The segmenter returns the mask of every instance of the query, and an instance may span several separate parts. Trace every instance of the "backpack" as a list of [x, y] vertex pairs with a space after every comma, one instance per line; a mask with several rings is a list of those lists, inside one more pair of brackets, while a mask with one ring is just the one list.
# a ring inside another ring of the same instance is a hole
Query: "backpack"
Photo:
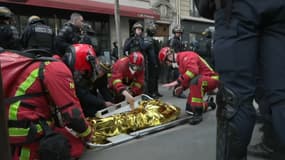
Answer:
[[[51, 57], [43, 57], [38, 54], [45, 51], [34, 49], [31, 50], [27, 50], [22, 52], [14, 51], [7, 51], [9, 52], [18, 54], [23, 56], [12, 62], [10, 57], [7, 57], [7, 61], [3, 67], [8, 71], [13, 68], [16, 74], [8, 74], [16, 80], [18, 76], [16, 75], [21, 75], [20, 71], [21, 72], [27, 68], [27, 67], [36, 62], [40, 62], [38, 74], [38, 78], [40, 79], [40, 83], [42, 88], [42, 92], [36, 93], [30, 93], [23, 95], [6, 98], [4, 101], [5, 105], [8, 105], [24, 99], [28, 99], [41, 96], [45, 96], [50, 103], [49, 96], [44, 84], [44, 72], [45, 62], [58, 61]], [[41, 160], [51, 160], [49, 159], [58, 160], [69, 160], [71, 157], [70, 149], [71, 147], [68, 139], [60, 133], [56, 132], [52, 130], [44, 119], [39, 119], [39, 123], [43, 130], [44, 134], [39, 140], [40, 143], [38, 151]], [[32, 143], [38, 140], [36, 137], [37, 129], [31, 125], [29, 125], [30, 131], [27, 136], [27, 140], [19, 145]], [[29, 120], [9, 120], [8, 123], [18, 126], [22, 126], [22, 122], [26, 122]], [[51, 110], [56, 107], [51, 103]], [[3, 90], [8, 89], [7, 85]], [[1, 59], [5, 61], [6, 59], [3, 58]], [[4, 52], [3, 49], [0, 54]], [[56, 117], [53, 115], [54, 119]]]
[[[5, 104], [6, 105], [14, 103], [20, 100], [27, 99], [29, 99], [35, 97], [43, 96], [47, 94], [43, 81], [44, 81], [44, 72], [45, 62], [50, 61], [57, 61], [57, 60], [51, 57], [44, 57], [40, 55], [47, 55], [47, 51], [39, 49], [29, 49], [31, 50], [26, 50], [21, 52], [17, 51], [7, 51], [13, 53], [18, 54], [22, 56], [21, 58], [17, 59], [17, 61], [12, 61], [11, 63], [8, 62], [6, 62], [10, 64], [3, 66], [7, 69], [2, 71], [7, 77], [10, 75], [12, 75], [8, 78], [10, 82], [7, 83], [4, 87], [4, 92], [5, 90], [9, 90], [12, 88], [7, 88], [14, 85], [10, 85], [17, 81], [18, 76], [13, 76], [16, 75], [21, 75], [23, 71], [24, 70], [32, 64], [36, 62], [40, 62], [38, 76], [39, 77], [42, 89], [42, 92], [36, 93], [31, 93], [19, 96], [5, 98], [4, 102]], [[12, 69], [14, 74], [13, 75], [9, 74], [5, 74], [5, 72], [6, 70], [11, 71]], [[5, 52], [5, 50], [1, 49], [3, 50], [0, 50], [0, 54]], [[1, 61], [5, 61], [5, 59], [3, 60]]]

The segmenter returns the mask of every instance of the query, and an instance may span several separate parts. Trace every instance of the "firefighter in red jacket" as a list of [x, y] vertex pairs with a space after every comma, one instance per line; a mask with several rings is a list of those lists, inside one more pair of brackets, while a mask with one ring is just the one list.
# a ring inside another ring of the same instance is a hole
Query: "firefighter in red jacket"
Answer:
[[177, 94], [178, 94], [189, 87], [190, 89], [190, 93], [187, 100], [186, 109], [186, 113], [194, 113], [193, 117], [189, 121], [190, 124], [199, 124], [202, 120], [202, 113], [207, 110], [208, 104], [202, 100], [205, 93], [213, 90], [218, 87], [219, 78], [217, 73], [213, 71], [213, 69], [208, 65], [204, 59], [200, 57], [197, 53], [189, 51], [180, 52], [178, 55], [173, 50], [168, 47], [160, 49], [159, 56], [159, 60], [164, 63], [168, 65], [173, 65], [173, 63], [177, 63], [179, 70], [180, 75], [177, 80], [167, 84], [162, 85], [165, 87], [173, 87], [179, 85], [176, 89]]
[[[33, 59], [27, 56], [32, 54], [14, 53], [9, 51], [5, 51], [0, 54], [1, 67], [3, 75], [3, 79], [7, 111], [9, 132], [9, 142], [12, 148], [13, 160], [57, 159], [52, 156], [55, 156], [60, 159], [69, 159], [71, 155], [64, 155], [69, 153], [57, 153], [62, 151], [60, 150], [53, 149], [53, 152], [58, 154], [56, 156], [49, 153], [43, 153], [45, 150], [40, 151], [39, 149], [46, 134], [45, 125], [53, 131], [56, 125], [54, 122], [55, 117], [52, 110], [57, 109], [60, 116], [57, 117], [62, 127], [68, 127], [75, 131], [82, 140], [88, 141], [90, 138], [92, 133], [91, 129], [84, 116], [78, 98], [76, 97], [74, 83], [72, 75], [70, 71], [65, 64], [50, 57], [48, 60]], [[69, 142], [72, 148], [73, 143]], [[86, 70], [86, 72], [90, 72], [90, 70]], [[43, 159], [41, 155], [45, 156]]]
[[[134, 96], [140, 95], [141, 94], [143, 90], [144, 78], [144, 60], [143, 56], [141, 52], [133, 52], [127, 57], [122, 58], [117, 61], [116, 62], [113, 66], [112, 70], [112, 74], [109, 81], [109, 85], [111, 89], [115, 92], [115, 94], [123, 96], [127, 101], [130, 105], [132, 109], [134, 108], [133, 103], [134, 105]], [[118, 101], [123, 100], [120, 97]]]

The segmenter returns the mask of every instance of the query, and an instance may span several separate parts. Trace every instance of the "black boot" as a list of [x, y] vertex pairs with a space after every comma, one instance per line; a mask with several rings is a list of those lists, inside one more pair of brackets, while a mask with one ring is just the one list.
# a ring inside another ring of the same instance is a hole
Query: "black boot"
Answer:
[[208, 100], [207, 104], [208, 102], [208, 111], [210, 106], [211, 110], [215, 110], [216, 108], [216, 103], [215, 103], [213, 98], [212, 97]]
[[194, 113], [193, 117], [190, 118], [189, 123], [189, 124], [194, 125], [199, 124], [203, 119], [202, 115], [203, 111], [203, 108], [201, 107], [195, 107], [194, 109]]
[[[208, 109], [207, 110], [209, 111], [217, 109], [216, 108], [216, 104], [213, 102], [208, 102]], [[205, 112], [206, 112], [206, 111], [205, 110]]]
[[158, 92], [154, 93], [157, 95], [155, 96], [162, 97], [164, 96]]
[[193, 115], [194, 114], [192, 108], [190, 104], [186, 104], [185, 113], [189, 115]]
[[159, 96], [157, 94], [153, 93], [154, 94], [150, 94], [148, 95], [154, 99], [159, 99]]
[[276, 144], [278, 145], [274, 146], [274, 152], [272, 154], [272, 158], [271, 156], [272, 160], [285, 160], [285, 146], [281, 144]]
[[273, 150], [269, 147], [265, 145], [265, 144], [261, 142], [262, 143], [255, 144], [257, 145], [252, 145], [248, 146], [248, 155], [249, 155], [260, 158], [270, 158], [273, 152]]

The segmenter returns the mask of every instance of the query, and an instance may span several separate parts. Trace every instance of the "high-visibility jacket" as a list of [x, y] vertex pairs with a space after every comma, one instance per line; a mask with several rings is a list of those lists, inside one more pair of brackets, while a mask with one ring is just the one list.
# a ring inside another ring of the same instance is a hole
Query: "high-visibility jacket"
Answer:
[[[3, 74], [4, 98], [8, 99], [19, 98], [19, 99], [5, 105], [8, 118], [9, 140], [11, 144], [17, 144], [26, 143], [39, 137], [43, 134], [42, 128], [39, 123], [40, 119], [45, 120], [49, 123], [52, 123], [53, 119], [50, 104], [54, 104], [57, 107], [63, 118], [63, 123], [70, 128], [79, 133], [81, 137], [85, 138], [89, 137], [91, 133], [91, 129], [84, 117], [78, 98], [76, 97], [73, 79], [71, 73], [64, 63], [57, 61], [48, 61], [40, 62], [17, 53], [7, 52], [0, 53], [0, 58], [2, 73]], [[41, 65], [45, 63], [44, 67], [40, 67]], [[44, 77], [41, 81], [40, 77]]]
[[129, 68], [129, 58], [127, 57], [125, 57], [120, 59], [113, 65], [112, 69], [112, 73], [111, 76], [109, 80], [109, 84], [110, 88], [116, 92], [118, 94], [127, 89], [127, 86], [129, 86], [129, 91], [133, 94], [131, 95], [136, 96], [142, 93], [143, 89], [144, 79], [144, 70], [135, 72], [136, 73], [132, 74]]
[[199, 75], [208, 76], [214, 79], [218, 79], [219, 78], [217, 73], [209, 66], [205, 60], [196, 53], [195, 52], [187, 51], [183, 51], [185, 52], [180, 52], [177, 54], [177, 58], [176, 60], [179, 67], [180, 78], [179, 76], [178, 81], [183, 87], [187, 88], [188, 86], [189, 88], [190, 82], [191, 80], [195, 77]]

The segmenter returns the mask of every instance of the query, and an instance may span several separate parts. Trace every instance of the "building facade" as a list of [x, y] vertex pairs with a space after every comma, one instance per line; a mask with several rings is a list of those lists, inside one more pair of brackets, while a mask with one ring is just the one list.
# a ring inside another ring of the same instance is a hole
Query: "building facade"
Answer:
[[209, 27], [213, 28], [214, 24], [214, 21], [210, 20], [200, 17], [197, 9], [194, 3], [194, 0], [180, 0], [180, 8], [181, 12], [180, 13], [181, 17], [180, 18], [181, 20], [181, 24], [184, 28], [183, 40], [190, 42], [198, 39], [201, 37], [201, 33], [207, 28]]
[[[25, 27], [27, 23], [28, 17], [32, 15], [37, 15], [41, 17], [44, 21], [54, 29], [55, 33], [57, 33], [64, 23], [68, 21], [71, 13], [77, 12], [83, 15], [85, 22], [91, 24], [95, 32], [95, 36], [93, 38], [96, 40], [98, 48], [97, 49], [98, 54], [101, 54], [102, 52], [111, 51], [112, 43], [115, 39], [114, 9], [114, 0], [106, 0], [102, 1], [98, 0], [52, 0], [0, 0], [0, 5], [8, 7], [12, 10], [15, 15], [14, 19], [17, 27], [20, 33], [22, 32]], [[121, 26], [121, 37], [123, 42], [130, 34], [130, 29], [133, 23], [140, 21], [143, 23], [149, 19], [151, 20], [155, 19], [157, 20], [161, 18], [158, 13], [152, 9], [150, 5], [150, 1], [137, 1], [131, 0], [128, 1], [120, 0]]]
[[[53, 27], [56, 33], [69, 18], [70, 14], [75, 11], [81, 13], [86, 21], [92, 25], [95, 32], [95, 36], [94, 38], [98, 44], [98, 52], [110, 51], [112, 47], [112, 42], [116, 41], [114, 13], [114, 0], [45, 0], [0, 0], [0, 4], [9, 7], [15, 14], [15, 20], [20, 33], [26, 25], [28, 17], [32, 15], [38, 15], [44, 19], [47, 23], [49, 25]], [[120, 15], [121, 13], [120, 21], [121, 41], [123, 46], [124, 41], [131, 35], [131, 26], [136, 22], [140, 22], [146, 25], [149, 23], [156, 23], [158, 27], [156, 38], [160, 40], [164, 44], [172, 35], [172, 28], [177, 24], [181, 24], [184, 28], [183, 40], [190, 42], [200, 37], [202, 31], [206, 28], [213, 25], [213, 21], [199, 17], [198, 12], [194, 4], [194, 0], [119, 0], [120, 6]]]

